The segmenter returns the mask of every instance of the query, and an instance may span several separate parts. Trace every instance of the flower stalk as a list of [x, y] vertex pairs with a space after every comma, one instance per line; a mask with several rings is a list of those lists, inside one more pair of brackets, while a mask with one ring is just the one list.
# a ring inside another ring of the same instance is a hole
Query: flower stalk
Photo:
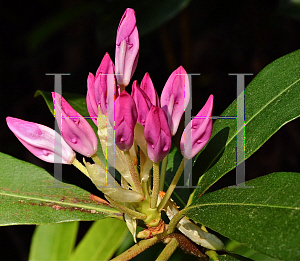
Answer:
[[177, 225], [182, 218], [184, 218], [185, 214], [185, 209], [184, 209], [180, 211], [171, 219], [171, 220], [168, 226], [168, 229], [167, 234], [170, 234], [174, 232], [176, 228]]
[[184, 158], [183, 158], [177, 171], [166, 193], [159, 205], [158, 208], [159, 212], [160, 211], [164, 208], [171, 196], [177, 184], [184, 169], [184, 166], [185, 162]]
[[99, 165], [104, 169], [105, 169], [105, 167], [96, 153], [95, 154], [91, 156], [91, 157], [95, 163]]
[[138, 171], [136, 167], [133, 163], [132, 159], [129, 153], [129, 151], [124, 151], [125, 158], [131, 175], [131, 177], [133, 181], [134, 189], [138, 192], [143, 195], [143, 190], [140, 182], [139, 177]]
[[147, 215], [141, 213], [134, 210], [128, 208], [122, 204], [118, 202], [107, 196], [105, 196], [108, 201], [109, 201], [111, 205], [132, 217], [133, 218], [145, 220], [147, 217]]
[[163, 191], [164, 189], [164, 185], [166, 172], [168, 161], [168, 154], [163, 160], [161, 166], [160, 180], [159, 191]]
[[84, 174], [88, 177], [90, 178], [90, 177], [87, 170], [83, 165], [81, 162], [80, 162], [75, 158], [72, 163], [72, 165], [73, 165], [78, 169]]
[[154, 162], [153, 165], [153, 187], [151, 197], [150, 207], [153, 209], [157, 208], [156, 207], [158, 197], [159, 189], [159, 184], [160, 180], [159, 175], [159, 162]]

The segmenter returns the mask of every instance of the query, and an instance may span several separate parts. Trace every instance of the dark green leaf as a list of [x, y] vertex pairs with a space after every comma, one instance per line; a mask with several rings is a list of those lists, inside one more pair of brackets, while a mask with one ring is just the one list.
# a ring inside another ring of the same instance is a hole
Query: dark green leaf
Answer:
[[48, 260], [54, 260], [52, 261], [61, 260], [69, 260], [70, 255], [74, 247], [77, 235], [78, 228], [79, 222], [66, 222], [68, 223], [63, 223], [47, 225], [40, 225], [36, 227], [32, 240], [29, 257], [29, 260], [33, 261]]
[[69, 221], [90, 220], [96, 220], [114, 216], [121, 219], [122, 215], [119, 211], [89, 199], [90, 193], [78, 187], [55, 180], [48, 172], [34, 165], [14, 158], [6, 154], [0, 153], [0, 202], [1, 206], [0, 215], [0, 225], [31, 224], [39, 224], [56, 223]]
[[[240, 261], [238, 260], [243, 261], [250, 261], [253, 259], [250, 259], [240, 256], [232, 254], [227, 254], [223, 255], [218, 255], [218, 260], [221, 261]], [[214, 259], [210, 259], [211, 261]]]
[[[63, 96], [67, 101], [73, 108], [75, 110], [84, 117], [86, 117], [89, 122], [91, 126], [96, 128], [95, 124], [93, 123], [91, 119], [88, 119], [89, 115], [86, 104], [86, 97], [82, 95], [78, 94], [70, 93], [63, 93]], [[39, 90], [35, 92], [34, 97], [42, 96], [44, 99], [51, 113], [54, 115], [54, 107], [51, 92], [46, 92]]]
[[298, 0], [280, 0], [278, 6], [277, 12], [282, 15], [283, 15], [296, 19], [300, 20], [300, 1]]
[[94, 222], [93, 224], [79, 244], [76, 248], [70, 260], [109, 260], [118, 248], [122, 242], [128, 232], [129, 232], [125, 222], [119, 220], [113, 219], [104, 219]]
[[186, 209], [186, 215], [190, 218], [204, 225], [229, 238], [237, 241], [256, 251], [281, 260], [300, 260], [300, 195], [299, 191], [300, 177], [300, 173], [287, 173], [283, 172], [268, 175], [245, 182], [246, 186], [254, 186], [254, 188], [226, 188], [221, 190], [206, 194], [199, 198], [195, 199], [191, 206]]
[[[281, 127], [288, 122], [300, 116], [300, 105], [299, 101], [300, 93], [300, 49], [275, 61], [262, 70], [253, 80], [245, 90], [245, 159], [251, 156], [257, 150]], [[198, 177], [204, 174], [198, 182], [198, 187], [195, 192], [195, 199], [201, 195], [213, 184], [229, 171], [236, 167], [236, 148], [237, 124], [235, 119], [219, 119], [214, 124], [212, 137], [206, 148], [200, 154], [195, 165], [197, 170]], [[222, 116], [237, 116], [237, 104], [236, 100], [222, 113]], [[241, 126], [237, 133], [242, 133], [244, 130]]]
[[262, 254], [249, 248], [242, 244], [233, 240], [228, 240], [228, 242], [225, 242], [223, 241], [227, 250], [231, 253], [237, 254], [251, 259], [252, 260], [272, 261], [274, 261], [278, 260]]

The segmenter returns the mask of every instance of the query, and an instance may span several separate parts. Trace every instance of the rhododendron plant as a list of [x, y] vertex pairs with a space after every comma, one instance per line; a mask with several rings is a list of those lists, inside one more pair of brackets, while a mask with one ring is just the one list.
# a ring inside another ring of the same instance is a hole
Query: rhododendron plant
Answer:
[[[46, 162], [75, 165], [98, 190], [99, 194], [93, 195], [72, 185], [53, 190], [51, 196], [41, 191], [40, 183], [33, 194], [23, 193], [31, 196], [25, 203], [19, 191], [23, 191], [23, 187], [5, 190], [5, 197], [12, 191], [17, 194], [18, 199], [10, 200], [29, 214], [19, 223], [30, 224], [60, 223], [65, 221], [94, 220], [110, 217], [125, 222], [136, 244], [112, 260], [129, 260], [158, 242], [166, 244], [165, 248], [159, 255], [157, 260], [167, 260], [178, 247], [187, 253], [199, 257], [203, 260], [225, 260], [231, 253], [223, 242], [230, 239], [245, 241], [247, 246], [272, 257], [277, 257], [273, 250], [263, 249], [257, 244], [253, 243], [252, 230], [255, 235], [261, 238], [260, 228], [272, 224], [267, 233], [279, 233], [276, 227], [287, 230], [284, 222], [265, 221], [273, 215], [268, 209], [272, 206], [275, 220], [284, 212], [275, 212], [285, 208], [291, 210], [287, 216], [295, 217], [298, 221], [293, 223], [296, 228], [299, 223], [299, 196], [291, 195], [277, 204], [276, 197], [280, 175], [272, 174], [270, 178], [271, 189], [260, 197], [263, 190], [261, 184], [268, 184], [268, 179], [259, 178], [245, 185], [243, 181], [234, 188], [207, 193], [209, 188], [226, 173], [242, 162], [238, 156], [241, 143], [245, 159], [244, 129], [246, 124], [257, 123], [256, 118], [269, 104], [260, 101], [262, 92], [255, 81], [247, 95], [257, 92], [248, 117], [232, 116], [238, 124], [227, 123], [226, 115], [235, 114], [244, 102], [244, 91], [222, 116], [213, 125], [213, 109], [214, 95], [210, 95], [202, 108], [192, 119], [185, 119], [185, 113], [191, 101], [191, 83], [184, 67], [180, 66], [171, 73], [159, 97], [148, 71], [140, 83], [133, 78], [137, 65], [139, 50], [139, 37], [134, 9], [127, 8], [121, 19], [116, 34], [115, 65], [106, 52], [95, 75], [89, 73], [87, 79], [87, 94], [81, 102], [70, 104], [60, 93], [52, 92], [53, 111], [60, 133], [43, 125], [11, 117], [6, 117], [7, 125], [17, 138], [33, 155]], [[193, 178], [189, 172], [196, 161], [201, 163], [201, 169], [196, 170], [199, 180], [195, 190], [183, 200], [175, 189], [178, 184], [192, 182]], [[275, 132], [273, 127], [271, 131], [266, 123], [268, 133], [261, 138], [251, 133], [251, 150], [246, 153], [247, 157], [262, 145], [261, 140], [265, 140]], [[31, 221], [31, 211], [40, 206], [47, 207], [47, 215], [36, 215]], [[239, 237], [239, 233], [232, 232], [234, 224], [247, 231], [247, 237]], [[276, 128], [300, 114], [299, 111], [277, 122]], [[88, 111], [89, 115], [82, 115], [73, 108], [82, 108]], [[271, 76], [275, 75], [272, 71], [276, 66], [289, 63], [285, 60], [270, 68]], [[271, 102], [287, 90], [276, 90], [276, 97], [270, 98]], [[272, 86], [267, 85], [263, 88], [269, 88], [268, 95], [273, 95]], [[71, 260], [80, 259], [74, 250]], [[292, 93], [294, 83], [289, 82], [288, 87]], [[299, 176], [293, 175], [293, 180], [300, 182]], [[289, 247], [280, 241], [279, 247]], [[19, 214], [14, 212], [12, 219], [16, 219]], [[180, 130], [180, 123], [185, 126], [184, 131]], [[128, 87], [132, 79], [132, 91]], [[247, 206], [247, 214], [241, 207]], [[218, 237], [214, 231], [219, 232], [222, 236]], [[238, 223], [241, 216], [243, 226]], [[260, 102], [262, 107], [255, 111]], [[282, 77], [290, 72], [286, 70]], [[281, 191], [283, 198], [286, 191]], [[265, 213], [266, 219], [260, 218]], [[10, 173], [13, 178], [15, 170]], [[249, 224], [243, 221], [250, 219]], [[264, 73], [269, 74], [269, 68]], [[49, 181], [43, 177], [43, 182]], [[78, 152], [77, 159], [74, 151]], [[290, 244], [295, 242], [289, 239]], [[257, 224], [254, 220], [260, 220]]]
[[[158, 227], [158, 232], [151, 231], [147, 237], [166, 232], [160, 212], [165, 206], [183, 169], [181, 168], [164, 198], [163, 204], [158, 204], [159, 184], [165, 181], [160, 180], [159, 162], [166, 158], [171, 148], [171, 137], [175, 134], [184, 111], [189, 101], [189, 83], [186, 71], [181, 66], [173, 72], [167, 81], [161, 96], [161, 108], [159, 104], [158, 96], [148, 73], [146, 73], [139, 88], [137, 81], [133, 82], [132, 95], [128, 94], [123, 88], [128, 85], [137, 64], [137, 58], [139, 47], [138, 35], [134, 11], [128, 7], [122, 18], [117, 32], [116, 55], [116, 70], [107, 52], [105, 55], [95, 75], [89, 74], [87, 82], [87, 106], [91, 119], [97, 124], [99, 137], [104, 151], [109, 147], [107, 132], [109, 126], [114, 135], [112, 139], [117, 146], [113, 150], [119, 150], [111, 164], [124, 167], [116, 167], [122, 176], [121, 183], [122, 187], [114, 180], [96, 154], [98, 144], [96, 136], [91, 127], [83, 117], [71, 107], [67, 101], [57, 93], [52, 93], [56, 119], [63, 138], [74, 150], [87, 157], [92, 157], [96, 164], [85, 163], [86, 170], [84, 172], [104, 195], [112, 205], [127, 215], [127, 224], [135, 237], [136, 232], [132, 230], [128, 218], [141, 219], [148, 228]], [[205, 124], [197, 122], [201, 131], [200, 135], [205, 136], [201, 146], [193, 150], [193, 155], [200, 151], [208, 141], [211, 134], [212, 126], [205, 120]], [[140, 154], [141, 174], [137, 166], [136, 155]], [[212, 108], [211, 102], [209, 109], [204, 108], [207, 117], [211, 116]], [[152, 190], [149, 177], [150, 171], [153, 166], [153, 179]], [[217, 250], [221, 250], [225, 248], [220, 240]], [[33, 154], [43, 159], [40, 154], [31, 149]], [[37, 135], [34, 129], [26, 135]], [[113, 160], [106, 155], [108, 161]], [[137, 124], [143, 125], [136, 129]], [[160, 170], [165, 172], [165, 166]], [[22, 143], [28, 148], [27, 143]], [[174, 232], [169, 230], [168, 234]], [[70, 152], [65, 157], [69, 157]]]

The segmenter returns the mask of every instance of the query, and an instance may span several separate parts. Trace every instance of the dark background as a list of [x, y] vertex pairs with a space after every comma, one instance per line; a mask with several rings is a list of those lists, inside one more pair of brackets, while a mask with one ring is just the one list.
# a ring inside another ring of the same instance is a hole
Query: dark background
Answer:
[[[181, 65], [190, 73], [201, 73], [201, 76], [193, 76], [193, 116], [202, 107], [210, 94], [214, 94], [214, 115], [219, 115], [236, 98], [236, 78], [227, 73], [251, 73], [255, 75], [246, 77], [247, 83], [268, 64], [278, 58], [300, 48], [300, 6], [289, 1], [258, 0], [230, 1], [215, 0], [171, 1], [164, 0], [156, 1], [123, 1], [119, 0], [95, 1], [73, 0], [47, 1], [1, 2], [0, 7], [0, 70], [1, 89], [0, 102], [1, 109], [0, 128], [0, 151], [30, 162], [53, 172], [53, 165], [41, 161], [28, 152], [8, 129], [4, 118], [10, 116], [54, 127], [54, 119], [41, 97], [33, 98], [35, 90], [53, 91], [53, 76], [46, 76], [45, 73], [71, 73], [71, 76], [63, 76], [63, 92], [73, 92], [86, 95], [86, 79], [89, 72], [95, 73], [105, 53], [108, 52], [114, 61], [114, 44], [117, 27], [121, 17], [127, 7], [135, 8], [140, 38], [140, 53], [138, 66], [133, 78], [141, 81], [146, 71], [149, 73], [159, 94], [171, 72]], [[285, 126], [278, 132], [246, 162], [246, 180], [276, 171], [300, 171], [300, 121], [296, 120]], [[0, 228], [1, 260], [27, 260], [30, 241], [34, 226], [14, 226]], [[80, 180], [80, 174], [73, 168], [67, 166], [64, 170], [65, 178], [75, 177]], [[235, 184], [235, 172], [220, 181], [218, 187]], [[81, 237], [89, 225], [89, 221], [81, 225]]]

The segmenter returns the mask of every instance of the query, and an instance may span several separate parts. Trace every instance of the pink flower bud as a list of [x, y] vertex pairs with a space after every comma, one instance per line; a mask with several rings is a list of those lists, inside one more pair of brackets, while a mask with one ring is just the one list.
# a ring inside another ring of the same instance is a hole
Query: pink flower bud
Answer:
[[128, 151], [133, 144], [134, 138], [134, 128], [136, 124], [137, 120], [137, 111], [134, 100], [132, 98], [125, 90], [120, 95], [115, 102], [115, 143], [120, 148], [118, 149]]
[[148, 113], [152, 106], [152, 104], [150, 100], [146, 94], [138, 85], [137, 81], [134, 81], [132, 87], [132, 91], [131, 95], [136, 105], [137, 110], [138, 114], [137, 122], [144, 126], [147, 118]]
[[173, 136], [176, 134], [180, 121], [184, 111], [189, 103], [190, 93], [188, 76], [186, 72], [182, 66], [178, 67], [170, 76], [167, 81], [162, 92], [161, 97], [161, 107], [166, 113], [168, 120], [172, 135]]
[[167, 118], [164, 111], [159, 107], [153, 106], [149, 111], [145, 126], [144, 132], [145, 138], [147, 142], [147, 147], [148, 157], [154, 162], [159, 162], [163, 160], [163, 159], [168, 153], [171, 147], [171, 134]]
[[33, 154], [40, 159], [47, 162], [54, 163], [72, 164], [73, 160], [74, 160], [76, 155], [75, 153], [59, 134], [52, 129], [46, 126], [35, 123], [26, 121], [16, 118], [10, 117], [6, 117], [7, 124], [10, 129], [24, 146]]
[[146, 73], [141, 83], [141, 84], [140, 88], [146, 93], [149, 98], [151, 102], [154, 106], [160, 106], [159, 102], [159, 98], [157, 93], [155, 89], [152, 81], [148, 73]]
[[211, 136], [213, 124], [212, 123], [212, 119], [213, 99], [215, 98], [211, 94], [205, 105], [186, 127], [183, 133], [181, 138], [180, 145], [181, 152], [184, 157], [189, 159], [194, 157], [208, 142]]
[[136, 19], [134, 10], [130, 8], [127, 8], [121, 19], [117, 32], [116, 43], [115, 59], [116, 73], [116, 77], [118, 85], [123, 88], [128, 85], [137, 65], [139, 48], [139, 38], [138, 31], [136, 25]]
[[71, 148], [83, 155], [89, 157], [95, 154], [97, 150], [98, 146], [98, 141], [94, 131], [87, 121], [76, 111], [72, 108], [66, 100], [58, 93], [52, 92], [56, 120], [60, 129], [61, 133], [65, 140]]
[[99, 104], [102, 114], [107, 115], [113, 118], [114, 116], [114, 101], [117, 94], [116, 89], [116, 84], [114, 72], [114, 65], [108, 53], [106, 53], [102, 60], [95, 77], [90, 72], [87, 80], [87, 84], [88, 88], [86, 102], [87, 100], [87, 107], [90, 115], [94, 123], [97, 125], [98, 108]]
[[87, 93], [86, 102], [88, 111], [91, 118], [96, 125], [97, 125], [98, 109], [98, 105], [95, 98], [94, 86], [95, 78], [93, 74], [91, 73], [89, 73], [87, 80]]

